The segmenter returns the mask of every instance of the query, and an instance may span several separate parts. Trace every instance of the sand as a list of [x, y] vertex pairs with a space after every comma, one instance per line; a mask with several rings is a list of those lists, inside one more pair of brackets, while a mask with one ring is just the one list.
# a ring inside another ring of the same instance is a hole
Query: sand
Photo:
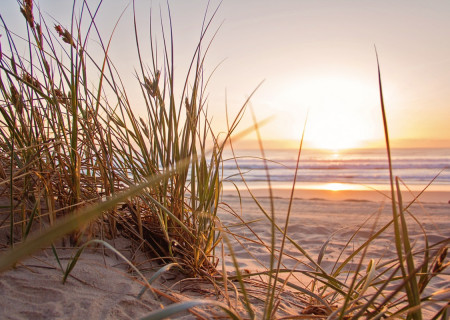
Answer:
[[[142, 286], [139, 280], [117, 256], [108, 251], [96, 250], [84, 253], [65, 285], [61, 282], [62, 274], [54, 257], [49, 249], [23, 262], [15, 268], [0, 275], [0, 319], [139, 319], [152, 311], [171, 304], [177, 300], [189, 298], [216, 299], [213, 290], [205, 282], [184, 280], [178, 272], [167, 272], [153, 284], [160, 294], [154, 295], [148, 290], [141, 299], [136, 298]], [[314, 192], [304, 197], [299, 197], [292, 202], [292, 211], [288, 231], [290, 236], [316, 261], [323, 251], [321, 266], [328, 271], [333, 270], [336, 261], [343, 261], [357, 246], [362, 244], [376, 230], [391, 219], [390, 203], [359, 198], [352, 194], [350, 200], [334, 200], [323, 193]], [[270, 227], [260, 209], [246, 193], [241, 199], [228, 192], [223, 199], [243, 221], [249, 222], [255, 234], [244, 226], [235, 226], [229, 229], [242, 237], [229, 237], [240, 266], [246, 272], [263, 271], [269, 265], [270, 257], [266, 248], [261, 242], [269, 244], [271, 237]], [[410, 210], [423, 224], [431, 243], [448, 240], [450, 235], [450, 204], [444, 202], [441, 194], [440, 201], [411, 206]], [[388, 229], [369, 248], [364, 261], [395, 258], [392, 230]], [[304, 258], [292, 244], [287, 242], [282, 266], [299, 270], [310, 270], [311, 262]], [[286, 289], [281, 315], [300, 314], [304, 306], [293, 293]], [[283, 227], [289, 202], [285, 192], [279, 191], [274, 201], [276, 222]], [[449, 299], [450, 281], [449, 275], [441, 275], [433, 280], [428, 291], [446, 289], [446, 294]], [[421, 229], [413, 222], [409, 226], [412, 241], [417, 248], [424, 244]], [[236, 224], [236, 219], [227, 207], [223, 206], [219, 213], [225, 227]], [[131, 243], [122, 239], [115, 242], [116, 247], [131, 258]], [[60, 249], [59, 254], [63, 265], [67, 264], [74, 250]], [[261, 206], [270, 213], [270, 200], [260, 190], [259, 199]], [[257, 282], [249, 281], [249, 290], [256, 298], [262, 291]], [[231, 258], [225, 250], [226, 269], [230, 276], [234, 273]], [[310, 279], [297, 273], [292, 281], [309, 285]], [[196, 316], [185, 312], [173, 318], [190, 319]], [[145, 276], [150, 277], [157, 267], [152, 265], [153, 270], [146, 269]], [[197, 309], [204, 318], [208, 318], [213, 314]], [[355, 268], [360, 260], [356, 258], [348, 266]], [[238, 311], [245, 315], [242, 305], [237, 305]], [[341, 257], [338, 256], [353, 236]], [[430, 306], [428, 310], [437, 310], [438, 306]], [[281, 237], [278, 233], [277, 241], [279, 247]], [[134, 259], [139, 262], [145, 258]], [[173, 298], [164, 298], [164, 294]]]
[[[297, 198], [293, 200], [288, 229], [289, 236], [317, 262], [322, 254], [320, 266], [329, 273], [335, 271], [339, 265], [337, 261], [342, 262], [369, 238], [392, 219], [392, 209], [390, 200], [376, 201], [378, 195], [374, 193], [359, 194], [346, 193], [340, 194], [332, 193], [336, 197], [350, 197], [346, 200], [334, 200], [327, 197], [329, 192], [310, 191], [302, 194], [313, 198]], [[240, 200], [234, 196], [225, 196], [224, 201], [231, 204], [233, 208], [238, 208], [235, 213], [245, 221], [250, 223], [252, 231], [244, 226], [235, 226], [229, 229], [245, 237], [245, 241], [238, 237], [230, 237], [230, 241], [235, 253], [239, 258], [239, 266], [251, 273], [264, 270], [270, 266], [269, 252], [265, 245], [270, 243], [271, 230], [267, 219], [253, 199], [247, 195]], [[434, 202], [414, 203], [407, 211], [421, 222], [421, 227], [408, 215], [408, 228], [411, 243], [418, 250], [424, 246], [423, 227], [428, 237], [429, 244], [442, 242], [448, 245], [450, 234], [450, 204], [443, 201], [448, 194], [436, 194], [427, 198], [438, 200]], [[386, 261], [396, 261], [396, 251], [392, 226], [377, 237], [368, 248], [362, 261], [362, 272], [372, 258], [377, 264]], [[305, 271], [316, 271], [314, 266], [292, 243], [286, 241], [281, 267]], [[273, 204], [277, 224], [284, 229], [289, 203], [286, 190], [274, 190], [275, 198]], [[443, 298], [450, 299], [450, 276], [448, 272], [434, 278], [425, 292], [430, 293], [443, 289]], [[267, 195], [267, 190], [259, 190], [258, 195], [259, 205], [271, 215], [271, 202]], [[311, 284], [311, 278], [296, 272], [289, 280], [296, 284], [307, 286]], [[355, 269], [361, 261], [361, 253], [349, 262], [346, 269]], [[236, 225], [235, 220], [230, 218], [230, 213], [223, 213], [222, 218], [224, 225]], [[426, 315], [435, 314], [442, 304], [428, 306]], [[276, 242], [279, 249], [281, 242], [281, 234], [277, 233]], [[232, 270], [233, 262], [228, 257], [227, 268]], [[348, 281], [346, 272], [339, 279]], [[297, 312], [288, 307], [286, 312]], [[393, 284], [390, 289], [395, 289]]]
[[[142, 280], [131, 272], [130, 268], [117, 256], [109, 250], [98, 250], [86, 249], [64, 285], [62, 281], [62, 272], [52, 252], [47, 250], [21, 263], [13, 270], [7, 271], [0, 276], [0, 319], [136, 319], [173, 302], [158, 294], [154, 295], [149, 290], [140, 299], [136, 298], [142, 288]], [[164, 291], [173, 291], [173, 295], [181, 292], [179, 288], [168, 290], [169, 286], [174, 284], [179, 275], [167, 272], [154, 284], [154, 288]], [[131, 243], [124, 239], [117, 239], [114, 244], [123, 253], [131, 259]], [[58, 255], [64, 268], [75, 252], [71, 249], [58, 249]], [[181, 314], [182, 318], [191, 318], [187, 313]], [[148, 277], [151, 272], [144, 272]], [[140, 268], [149, 266], [141, 265]]]
[[[291, 213], [288, 229], [288, 234], [306, 249], [313, 256], [317, 256], [324, 243], [331, 238], [330, 246], [340, 247], [360, 228], [359, 232], [354, 241], [364, 241], [373, 233], [392, 219], [392, 210], [389, 202], [380, 202], [364, 200], [331, 200], [324, 198], [316, 198], [312, 199], [293, 199]], [[415, 204], [409, 208], [409, 212], [422, 222], [431, 242], [445, 241], [450, 236], [450, 204], [440, 203], [422, 203]], [[256, 234], [267, 242], [270, 238], [270, 228], [264, 215], [253, 200], [248, 197], [242, 198], [242, 206], [235, 196], [225, 196], [224, 201], [231, 204], [236, 210], [236, 214], [246, 221], [252, 221], [251, 226]], [[374, 258], [382, 257], [375, 252], [385, 255], [389, 252], [396, 253], [392, 242], [393, 238], [392, 229], [390, 228], [378, 238], [380, 244], [372, 249]], [[274, 198], [275, 216], [277, 223], [284, 228], [285, 219], [289, 204], [288, 198]], [[419, 245], [422, 237], [422, 231], [416, 223], [409, 223], [410, 238]], [[270, 216], [271, 205], [269, 197], [260, 197], [257, 199]], [[249, 237], [250, 231], [246, 228], [242, 226], [233, 228], [234, 232], [245, 235]], [[241, 263], [247, 267], [253, 267], [257, 265], [252, 259], [240, 259]], [[225, 225], [235, 223], [229, 214], [222, 214], [222, 220]], [[333, 260], [335, 252], [330, 248], [326, 259]], [[298, 253], [293, 248], [286, 249], [293, 255]], [[264, 261], [268, 259], [263, 252], [259, 257]], [[367, 219], [366, 225], [362, 226]]]

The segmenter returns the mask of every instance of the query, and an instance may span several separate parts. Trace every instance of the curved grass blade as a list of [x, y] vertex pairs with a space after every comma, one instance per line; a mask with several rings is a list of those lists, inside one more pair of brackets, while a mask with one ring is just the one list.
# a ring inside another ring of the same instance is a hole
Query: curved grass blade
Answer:
[[145, 277], [134, 264], [129, 261], [125, 256], [112, 246], [108, 243], [102, 240], [94, 239], [87, 242], [80, 247], [71, 261], [67, 266], [66, 270], [63, 277], [63, 284], [77, 263], [83, 251], [90, 245], [95, 243], [100, 244], [106, 247], [112, 251], [128, 264], [143, 280], [146, 285], [150, 288], [150, 284]]
[[[393, 170], [391, 152], [389, 136], [388, 131], [387, 120], [382, 87], [380, 66], [377, 52], [375, 47], [377, 63], [378, 75], [379, 93], [385, 137], [386, 147], [388, 159], [391, 195], [395, 240], [396, 248], [401, 271], [405, 280], [410, 278], [412, 274], [407, 272], [404, 262], [402, 245], [407, 246], [405, 238], [402, 239], [402, 227], [399, 221], [400, 218], [397, 210]], [[408, 298], [409, 303], [416, 307], [418, 298], [414, 289], [411, 289], [408, 283], [405, 283], [405, 288]], [[418, 311], [408, 315], [408, 319], [413, 318], [417, 320], [421, 320], [422, 318], [420, 307]], [[397, 190], [399, 196], [401, 190]], [[409, 251], [404, 254], [410, 255]], [[400, 205], [400, 211], [402, 211], [401, 204]]]
[[62, 272], [64, 272], [64, 268], [63, 268], [60, 260], [55, 247], [54, 244], [51, 245], [52, 251], [59, 266]]
[[[252, 307], [250, 300], [249, 300], [243, 279], [242, 273], [240, 271], [236, 256], [233, 249], [231, 243], [225, 233], [223, 237], [230, 251], [230, 255], [232, 258], [233, 264], [235, 268], [236, 272], [236, 276], [239, 283], [240, 284], [243, 295], [244, 301], [245, 306], [249, 315], [250, 319], [255, 319], [255, 313]], [[221, 228], [221, 226], [218, 227]]]
[[[404, 250], [406, 257], [406, 265], [409, 275], [416, 274], [414, 260], [411, 245], [409, 239], [408, 231], [405, 216], [404, 214], [402, 198], [398, 178], [396, 178], [396, 184], [398, 196], [399, 202], [398, 200], [400, 218], [402, 235], [402, 239]], [[412, 308], [416, 308], [414, 310], [413, 317], [418, 319], [422, 318], [420, 307], [420, 295], [416, 276], [412, 276], [405, 287], [407, 291], [409, 302]]]
[[[148, 279], [148, 282], [150, 285], [163, 273], [170, 270], [170, 269], [180, 265], [177, 263], [170, 263], [161, 268], [156, 272], [154, 273], [150, 279]], [[139, 299], [141, 298], [148, 288], [149, 287], [144, 287], [139, 293], [137, 297]]]
[[241, 319], [238, 314], [237, 314], [225, 305], [217, 301], [207, 300], [192, 300], [184, 302], [178, 303], [169, 306], [163, 309], [154, 311], [141, 318], [140, 320], [156, 320], [165, 319], [171, 316], [188, 310], [194, 307], [204, 305], [209, 305], [216, 306], [226, 312], [231, 319], [237, 320]]

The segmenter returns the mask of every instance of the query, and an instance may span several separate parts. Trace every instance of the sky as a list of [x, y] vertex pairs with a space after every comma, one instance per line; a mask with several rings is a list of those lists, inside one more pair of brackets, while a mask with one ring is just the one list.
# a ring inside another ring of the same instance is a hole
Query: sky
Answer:
[[[216, 132], [225, 131], [225, 104], [232, 118], [258, 85], [263, 82], [252, 97], [250, 105], [258, 121], [271, 117], [271, 121], [261, 129], [261, 136], [268, 147], [296, 147], [307, 121], [304, 134], [306, 147], [332, 149], [383, 146], [383, 130], [379, 96], [375, 47], [378, 51], [390, 137], [395, 147], [450, 147], [450, 18], [450, 1], [386, 0], [333, 1], [313, 0], [223, 0], [207, 35], [207, 41], [218, 31], [208, 52], [205, 67], [206, 75], [214, 72], [207, 89], [209, 94], [208, 109]], [[108, 39], [122, 12], [124, 13], [114, 34], [110, 54], [126, 84], [127, 90], [132, 97], [140, 95], [134, 72], [138, 65], [133, 28], [132, 4], [125, 0], [104, 0], [97, 21], [104, 39]], [[175, 73], [183, 79], [197, 44], [207, 4], [207, 0], [169, 0], [175, 47]], [[150, 64], [148, 44], [148, 27], [151, 6], [155, 33], [160, 32], [158, 19], [160, 15], [167, 21], [167, 1], [152, 1], [136, 0], [138, 27], [144, 50], [144, 60]], [[72, 1], [40, 0], [38, 4], [48, 21], [54, 19], [69, 27]], [[23, 30], [24, 24], [15, 0], [2, 0], [0, 11], [10, 29]], [[240, 126], [242, 130], [253, 124], [252, 117], [249, 109]], [[207, 16], [219, 5], [219, 1], [211, 0]], [[99, 1], [87, 1], [93, 8]], [[138, 110], [143, 103], [136, 100], [135, 105]], [[255, 145], [249, 136], [247, 145]], [[95, 40], [90, 46], [95, 49]]]

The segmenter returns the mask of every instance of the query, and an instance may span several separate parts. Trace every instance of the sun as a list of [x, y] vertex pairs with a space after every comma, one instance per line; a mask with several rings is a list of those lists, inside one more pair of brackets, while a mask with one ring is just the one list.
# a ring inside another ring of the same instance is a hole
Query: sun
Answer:
[[315, 148], [331, 150], [338, 150], [362, 147], [365, 140], [369, 138], [366, 131], [366, 127], [361, 123], [359, 119], [355, 119], [354, 113], [345, 112], [337, 106], [336, 109], [332, 108], [324, 108], [311, 115], [305, 136], [305, 138], [308, 144]]
[[[305, 143], [308, 147], [336, 151], [353, 148], [364, 147], [366, 141], [379, 138], [380, 128], [379, 109], [376, 89], [369, 86], [362, 81], [349, 78], [322, 76], [297, 84], [291, 88], [292, 99], [296, 99], [297, 103], [308, 108], [309, 112], [305, 135]], [[287, 112], [296, 113], [294, 109]]]
[[321, 119], [314, 121], [307, 132], [306, 141], [313, 147], [320, 149], [324, 149], [338, 151], [338, 150], [356, 148], [362, 146], [363, 140], [361, 137], [359, 128], [358, 128], [341, 114], [335, 114], [332, 112], [322, 113]]

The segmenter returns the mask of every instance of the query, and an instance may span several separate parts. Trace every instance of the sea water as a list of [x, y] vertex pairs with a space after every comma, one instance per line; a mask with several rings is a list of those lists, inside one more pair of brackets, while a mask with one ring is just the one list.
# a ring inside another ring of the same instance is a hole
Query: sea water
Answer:
[[[315, 189], [339, 188], [351, 190], [370, 188], [385, 190], [389, 188], [390, 181], [388, 157], [385, 149], [356, 149], [341, 151], [333, 151], [305, 149], [301, 151], [296, 182], [296, 187], [301, 187]], [[290, 149], [270, 150], [265, 150], [265, 159], [259, 150], [238, 150], [235, 154], [235, 159], [229, 151], [224, 154], [224, 180], [239, 184], [244, 180], [252, 187], [267, 187], [268, 177], [273, 187], [288, 187], [292, 185], [297, 164], [298, 151]], [[433, 190], [444, 191], [450, 191], [450, 148], [424, 149], [392, 149], [392, 160], [393, 174], [412, 190], [423, 190], [431, 181]]]

